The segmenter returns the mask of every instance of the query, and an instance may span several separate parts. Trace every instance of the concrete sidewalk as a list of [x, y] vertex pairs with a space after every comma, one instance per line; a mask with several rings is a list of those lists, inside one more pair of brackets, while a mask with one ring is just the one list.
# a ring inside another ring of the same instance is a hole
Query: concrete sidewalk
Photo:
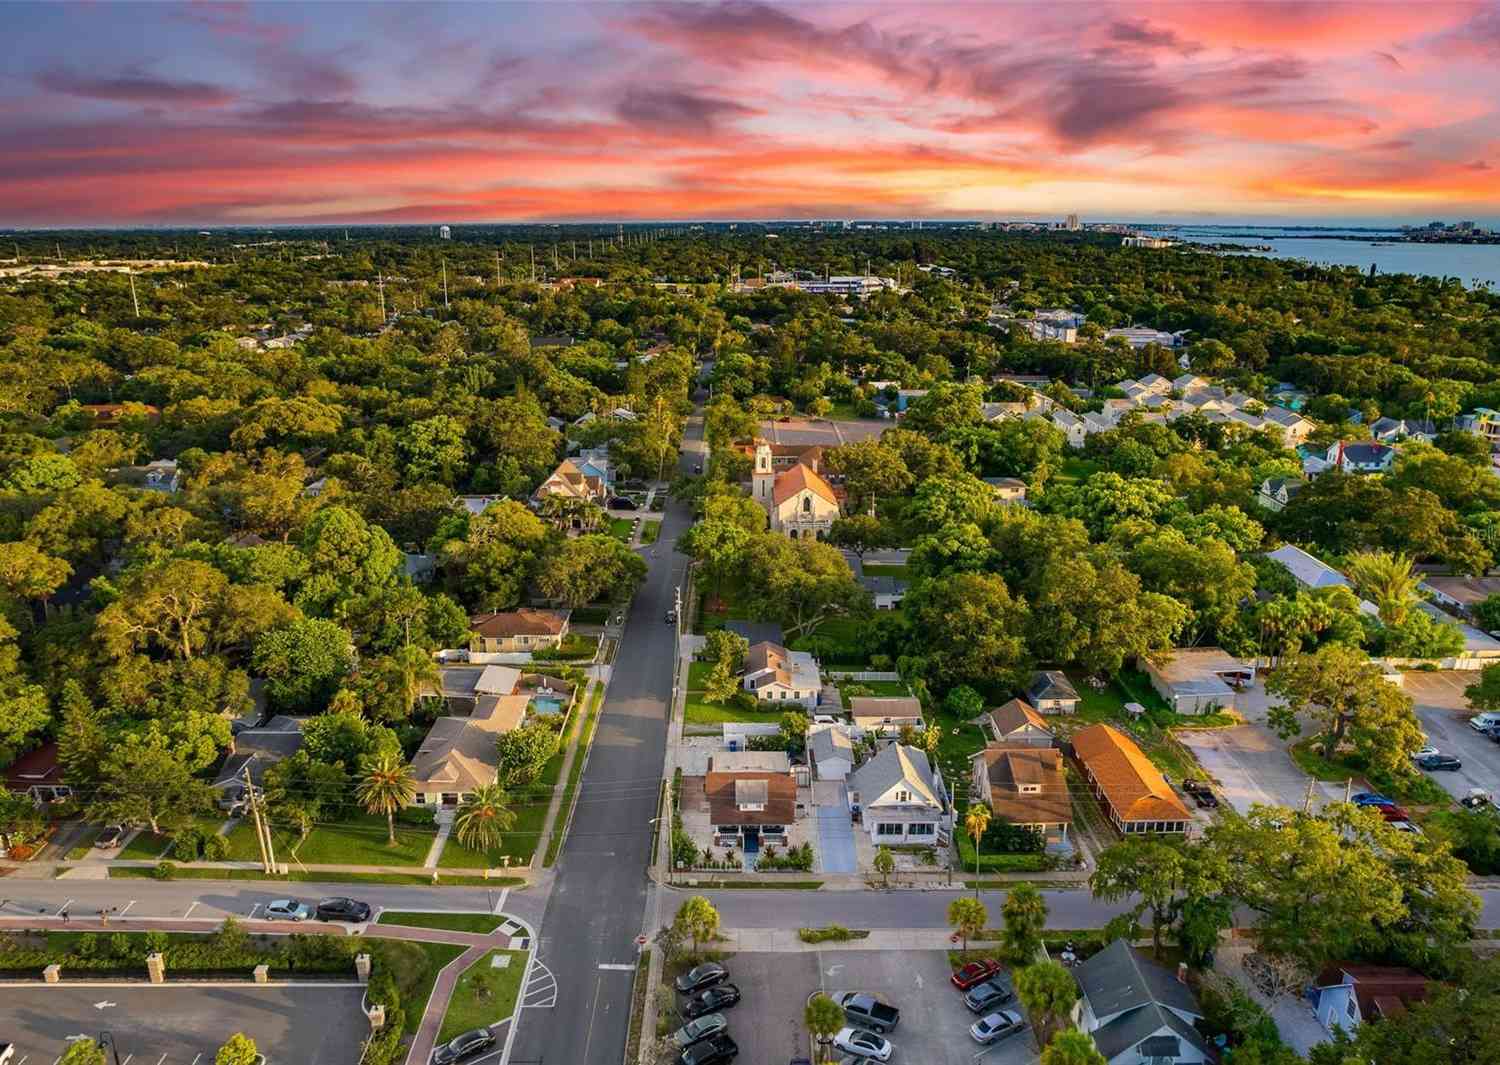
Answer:
[[[720, 929], [720, 947], [726, 951], [743, 952], [795, 953], [846, 950], [884, 951], [889, 950], [959, 950], [963, 943], [951, 939], [951, 931], [941, 928], [889, 928], [869, 930], [867, 937], [840, 942], [830, 941], [812, 944], [804, 943], [798, 936], [797, 929], [766, 928]], [[994, 946], [992, 941], [969, 940], [970, 949]]]

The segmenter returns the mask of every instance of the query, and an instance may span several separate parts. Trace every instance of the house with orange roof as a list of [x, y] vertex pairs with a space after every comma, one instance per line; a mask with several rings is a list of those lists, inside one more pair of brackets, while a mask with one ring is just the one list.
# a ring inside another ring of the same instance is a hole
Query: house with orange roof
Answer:
[[1186, 833], [1193, 821], [1192, 815], [1168, 784], [1160, 772], [1128, 736], [1108, 724], [1096, 724], [1074, 734], [1071, 740], [1074, 756], [1079, 763], [1092, 791], [1117, 829], [1124, 834], [1155, 833]]
[[752, 495], [767, 511], [770, 529], [793, 538], [826, 539], [833, 523], [840, 515], [840, 499], [835, 489], [817, 469], [817, 458], [804, 453], [799, 460], [778, 473], [772, 445], [763, 440], [757, 440], [752, 478]]

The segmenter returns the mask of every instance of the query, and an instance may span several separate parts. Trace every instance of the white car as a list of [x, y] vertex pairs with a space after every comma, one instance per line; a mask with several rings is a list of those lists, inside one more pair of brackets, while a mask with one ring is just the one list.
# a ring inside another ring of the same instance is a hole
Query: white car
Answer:
[[1426, 756], [1440, 754], [1440, 750], [1434, 746], [1429, 744], [1421, 747], [1412, 753], [1410, 757], [1415, 760]]
[[889, 1061], [895, 1048], [888, 1040], [867, 1030], [853, 1027], [844, 1027], [833, 1038], [834, 1046], [846, 1052], [883, 1062]]
[[1025, 1028], [1025, 1022], [1017, 1012], [1006, 1010], [990, 1014], [975, 1022], [970, 1028], [971, 1037], [980, 1044], [988, 1044], [1015, 1034]]
[[295, 899], [280, 899], [267, 904], [265, 911], [267, 919], [299, 922], [307, 919], [312, 916], [311, 908]]

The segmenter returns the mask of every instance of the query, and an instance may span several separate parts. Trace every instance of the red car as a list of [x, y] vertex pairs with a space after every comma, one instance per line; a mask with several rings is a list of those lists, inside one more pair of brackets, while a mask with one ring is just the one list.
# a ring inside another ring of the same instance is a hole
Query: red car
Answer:
[[994, 959], [984, 959], [968, 963], [952, 974], [951, 981], [954, 987], [961, 991], [967, 991], [1001, 972], [1003, 967]]
[[1388, 806], [1382, 806], [1377, 808], [1387, 822], [1401, 822], [1410, 820], [1410, 815], [1405, 809], [1397, 805], [1392, 805]]

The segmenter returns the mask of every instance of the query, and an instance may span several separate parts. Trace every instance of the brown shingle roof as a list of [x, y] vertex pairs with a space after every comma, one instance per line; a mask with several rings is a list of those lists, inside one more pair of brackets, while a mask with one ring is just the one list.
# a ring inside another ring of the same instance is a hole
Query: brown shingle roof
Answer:
[[1013, 697], [1010, 701], [991, 711], [988, 715], [997, 737], [1003, 737], [1028, 724], [1044, 731], [1051, 735], [1052, 731], [1043, 716], [1022, 699]]
[[[709, 771], [704, 778], [704, 787], [710, 810], [710, 820], [713, 825], [745, 824], [754, 825], [791, 825], [795, 819], [796, 783], [793, 776], [783, 773], [749, 772], [726, 773]], [[759, 799], [759, 795], [746, 794], [758, 792], [761, 784], [765, 786], [764, 810], [741, 810], [737, 802], [737, 795]]]
[[832, 504], [837, 506], [838, 500], [833, 488], [822, 476], [810, 467], [800, 463], [776, 477], [773, 488], [773, 503], [778, 506], [805, 489]]
[[[1062, 762], [1062, 752], [1054, 748], [1016, 746], [988, 748], [974, 755], [974, 760], [982, 765], [990, 787], [991, 808], [996, 815], [1018, 824], [1070, 824], [1072, 820], [1071, 799]], [[1022, 793], [1021, 786], [1039, 787], [1038, 792]]]
[[1188, 821], [1193, 817], [1168, 785], [1160, 772], [1127, 736], [1107, 724], [1097, 724], [1075, 733], [1072, 738], [1074, 752], [1087, 769], [1120, 819], [1130, 821]]
[[563, 632], [567, 621], [567, 615], [559, 612], [538, 610], [524, 607], [513, 611], [478, 614], [470, 617], [470, 630], [484, 637], [503, 638], [525, 635], [557, 635]]

